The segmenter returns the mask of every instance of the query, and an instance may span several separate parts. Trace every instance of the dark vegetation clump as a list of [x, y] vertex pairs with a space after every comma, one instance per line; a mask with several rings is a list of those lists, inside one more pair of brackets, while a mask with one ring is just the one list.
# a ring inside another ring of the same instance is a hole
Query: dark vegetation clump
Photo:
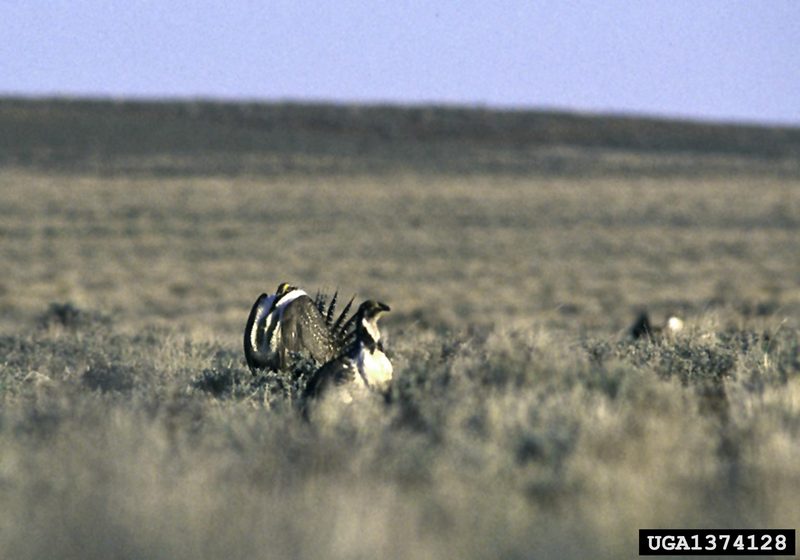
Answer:
[[136, 377], [136, 368], [115, 362], [109, 362], [102, 357], [98, 358], [94, 358], [87, 366], [82, 376], [83, 383], [90, 389], [105, 392], [115, 392], [128, 393], [134, 388]]
[[235, 376], [235, 372], [228, 368], [221, 369], [204, 369], [202, 373], [192, 381], [192, 386], [197, 389], [205, 391], [218, 398], [231, 396], [235, 385], [241, 385], [240, 380]]
[[237, 355], [233, 359], [227, 351], [216, 351], [211, 367], [204, 368], [200, 374], [193, 377], [190, 383], [191, 388], [206, 393], [214, 398], [239, 400], [246, 399], [268, 408], [275, 407], [293, 407], [299, 410], [303, 405], [302, 393], [309, 378], [314, 372], [318, 364], [309, 356], [295, 355], [292, 361], [293, 370], [276, 372], [265, 370], [254, 374], [246, 369], [242, 369], [241, 364], [232, 365], [236, 362], [241, 362], [241, 356]]
[[54, 302], [50, 304], [47, 310], [38, 317], [37, 323], [41, 328], [58, 327], [69, 329], [85, 329], [91, 327], [101, 328], [106, 327], [111, 324], [111, 319], [107, 316], [97, 312], [83, 310], [68, 302], [62, 303]]

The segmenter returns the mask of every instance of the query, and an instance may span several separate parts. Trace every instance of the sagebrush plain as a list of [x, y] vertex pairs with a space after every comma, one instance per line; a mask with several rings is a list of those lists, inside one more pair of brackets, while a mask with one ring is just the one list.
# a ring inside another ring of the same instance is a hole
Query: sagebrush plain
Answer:
[[[4, 100], [0, 104], [0, 263], [0, 558], [616, 558], [637, 556], [637, 529], [667, 527], [797, 528], [800, 524], [800, 131], [787, 129], [463, 109]], [[240, 337], [251, 303], [282, 281], [389, 303], [393, 310], [382, 322], [396, 376], [389, 405], [377, 400], [329, 408], [306, 423], [273, 375], [252, 376], [244, 364]], [[687, 324], [674, 338], [630, 341], [626, 331], [642, 308], [658, 323], [675, 313]]]

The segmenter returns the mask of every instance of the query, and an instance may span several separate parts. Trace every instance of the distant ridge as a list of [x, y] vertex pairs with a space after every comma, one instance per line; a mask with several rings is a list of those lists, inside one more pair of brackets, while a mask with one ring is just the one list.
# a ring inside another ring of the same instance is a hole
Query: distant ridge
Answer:
[[496, 110], [458, 107], [209, 102], [205, 101], [151, 101], [0, 98], [0, 165], [66, 171], [113, 173], [200, 174], [346, 173], [414, 171], [439, 173], [584, 174], [644, 173], [653, 175], [756, 172], [800, 176], [800, 128], [711, 123], [638, 117], [591, 115], [556, 112]]

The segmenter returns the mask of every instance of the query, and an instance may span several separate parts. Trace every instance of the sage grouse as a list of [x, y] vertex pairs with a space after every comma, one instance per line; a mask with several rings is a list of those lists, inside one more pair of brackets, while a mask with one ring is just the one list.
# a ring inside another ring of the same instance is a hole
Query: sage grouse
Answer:
[[639, 315], [634, 323], [629, 330], [630, 337], [636, 340], [646, 337], [651, 340], [659, 339], [665, 335], [673, 335], [683, 329], [684, 323], [681, 319], [675, 316], [670, 316], [667, 320], [664, 325], [653, 325], [646, 311], [642, 311]]
[[361, 304], [355, 315], [355, 339], [341, 355], [327, 362], [308, 380], [304, 395], [306, 400], [321, 396], [334, 388], [338, 390], [343, 401], [350, 402], [355, 395], [369, 389], [386, 394], [392, 381], [393, 369], [392, 364], [384, 353], [377, 321], [383, 313], [390, 311], [390, 306], [373, 300], [368, 300]]
[[333, 295], [329, 303], [327, 296], [318, 293], [314, 300], [303, 290], [284, 282], [280, 284], [273, 295], [261, 294], [251, 309], [244, 333], [244, 352], [249, 369], [255, 374], [258, 370], [289, 371], [295, 360], [302, 356], [309, 357], [319, 364], [324, 364], [342, 353], [355, 338], [354, 315], [347, 320], [347, 314], [352, 304], [353, 298], [334, 321], [337, 294]]

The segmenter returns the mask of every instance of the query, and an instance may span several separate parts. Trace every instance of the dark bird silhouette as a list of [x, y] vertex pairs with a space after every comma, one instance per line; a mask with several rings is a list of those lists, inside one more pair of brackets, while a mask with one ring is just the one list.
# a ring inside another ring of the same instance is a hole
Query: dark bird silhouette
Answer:
[[646, 310], [642, 311], [639, 315], [634, 323], [629, 330], [630, 336], [635, 340], [646, 337], [652, 340], [658, 339], [665, 335], [674, 334], [681, 330], [684, 324], [682, 320], [675, 316], [670, 316], [663, 325], [653, 325]]

